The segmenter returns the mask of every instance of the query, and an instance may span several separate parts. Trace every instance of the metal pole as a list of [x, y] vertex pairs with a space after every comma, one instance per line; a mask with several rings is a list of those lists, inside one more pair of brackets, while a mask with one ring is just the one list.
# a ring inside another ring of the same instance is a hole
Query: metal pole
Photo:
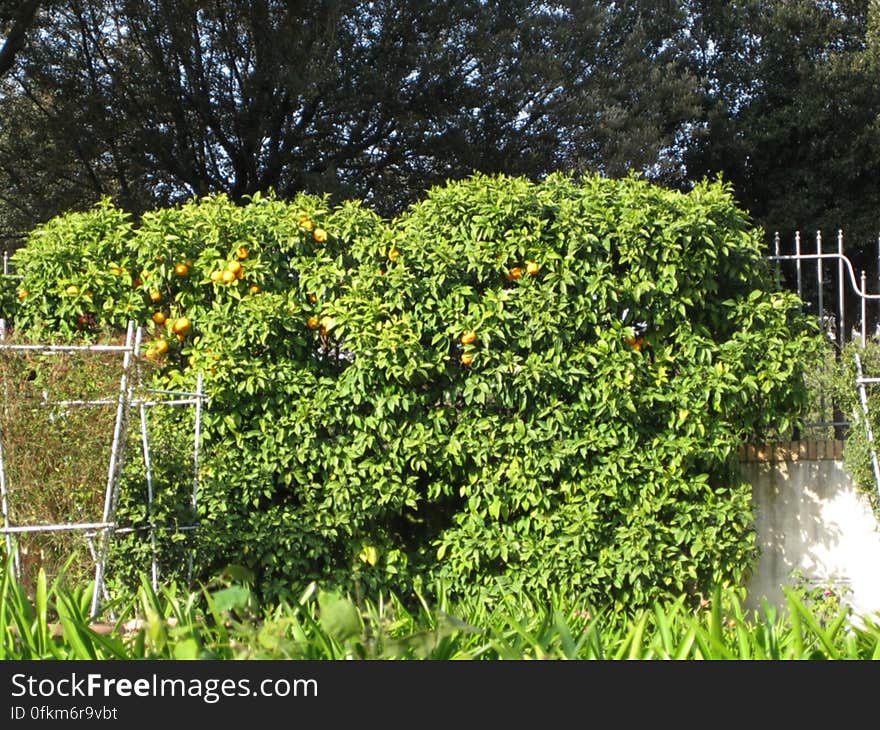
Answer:
[[[126, 340], [127, 348], [124, 355], [121, 375], [116, 417], [106, 488], [102, 523], [110, 523], [114, 517], [119, 475], [123, 459], [122, 445], [130, 395], [128, 381], [128, 376], [132, 358], [134, 334], [134, 321], [128, 321]], [[103, 537], [100, 543], [95, 572], [95, 583], [93, 591], [90, 613], [92, 619], [96, 620], [102, 591], [107, 554], [112, 533], [112, 525], [103, 529]]]
[[841, 349], [844, 347], [846, 341], [845, 324], [845, 311], [844, 270], [843, 258], [844, 254], [843, 243], [843, 232], [839, 228], [838, 233], [838, 253], [839, 257], [838, 264], [838, 289], [839, 303], [838, 301], [839, 315], [838, 342]]
[[861, 285], [862, 289], [860, 293], [861, 307], [861, 345], [864, 349], [866, 345], [866, 333], [867, 329], [866, 316], [867, 318], [866, 305], [867, 300], [865, 299], [867, 275], [863, 269], [861, 275]]
[[779, 233], [777, 230], [774, 234], [774, 252], [776, 259], [776, 272], [777, 282], [781, 285], [781, 265], [779, 260], [780, 252], [780, 238]]
[[2, 424], [0, 424], [0, 502], [2, 502], [3, 526], [4, 526], [7, 556], [12, 556], [13, 560], [14, 571], [16, 578], [21, 579], [21, 571], [17, 546], [14, 551], [11, 537], [8, 504], [7, 482], [3, 446], [3, 431]]
[[[823, 333], [825, 333], [825, 325], [823, 287], [823, 264], [820, 257], [817, 261], [818, 302], [818, 313]], [[816, 249], [817, 255], [822, 256], [822, 244], [821, 231], [816, 231]]]
[[[154, 590], [158, 590], [158, 562], [155, 517], [153, 512], [154, 494], [151, 454], [148, 429], [146, 403], [139, 398], [139, 409], [142, 449], [144, 461], [147, 490], [151, 553], [151, 582]], [[140, 355], [141, 342], [143, 329], [139, 326], [135, 343], [135, 357], [137, 362]], [[142, 386], [142, 371], [138, 366], [138, 387]]]
[[800, 257], [801, 255], [801, 247], [800, 232], [796, 230], [795, 237], [795, 242], [796, 268], [797, 288], [797, 292], [799, 299], [803, 300], [802, 274], [801, 261]]
[[[196, 512], [197, 508], [198, 487], [199, 481], [199, 459], [200, 453], [201, 431], [203, 388], [203, 375], [200, 371], [197, 376], [197, 386], [196, 391], [198, 396], [195, 408], [194, 442], [193, 463], [194, 468], [193, 487], [191, 502], [192, 509], [198, 523]], [[188, 561], [187, 576], [187, 584], [191, 584], [194, 558], [194, 547], [191, 547]]]

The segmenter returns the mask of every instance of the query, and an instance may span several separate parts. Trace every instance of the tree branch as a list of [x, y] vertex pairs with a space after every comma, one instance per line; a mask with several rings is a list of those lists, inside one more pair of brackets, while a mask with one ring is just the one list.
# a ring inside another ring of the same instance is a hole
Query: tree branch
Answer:
[[23, 47], [27, 31], [33, 23], [38, 9], [42, 0], [26, 0], [20, 4], [17, 12], [13, 18], [11, 29], [5, 41], [0, 49], [0, 77], [12, 68], [16, 56]]

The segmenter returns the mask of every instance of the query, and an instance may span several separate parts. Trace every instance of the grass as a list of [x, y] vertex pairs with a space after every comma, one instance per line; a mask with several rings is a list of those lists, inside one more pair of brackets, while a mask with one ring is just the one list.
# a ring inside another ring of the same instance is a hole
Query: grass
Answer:
[[490, 607], [477, 603], [450, 605], [442, 596], [434, 607], [423, 600], [413, 609], [393, 595], [355, 603], [350, 597], [329, 593], [312, 584], [296, 599], [268, 607], [259, 607], [248, 584], [223, 579], [192, 592], [171, 584], [155, 592], [145, 576], [138, 591], [127, 603], [112, 606], [119, 619], [105, 626], [89, 623], [90, 585], [74, 587], [58, 579], [49, 583], [42, 569], [28, 591], [7, 567], [0, 585], [0, 659], [220, 659], [227, 660], [282, 659], [336, 660], [349, 659], [430, 660], [864, 660], [880, 658], [880, 625], [874, 617], [854, 616], [845, 605], [817, 605], [794, 590], [787, 590], [787, 610], [779, 611], [765, 603], [761, 611], [745, 612], [740, 591], [719, 588], [696, 612], [686, 608], [685, 597], [630, 615], [595, 612], [580, 607], [546, 606], [529, 599], [528, 595], [508, 596], [502, 605]]

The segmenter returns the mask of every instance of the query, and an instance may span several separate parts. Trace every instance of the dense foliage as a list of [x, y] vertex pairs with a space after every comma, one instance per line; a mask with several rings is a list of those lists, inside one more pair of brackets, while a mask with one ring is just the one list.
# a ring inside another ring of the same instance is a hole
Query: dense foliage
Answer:
[[[164, 385], [189, 389], [200, 372], [211, 401], [205, 415], [197, 566], [208, 573], [231, 561], [248, 565], [266, 595], [283, 595], [312, 580], [349, 590], [395, 589], [403, 596], [444, 581], [455, 596], [497, 597], [518, 588], [633, 609], [669, 595], [705, 593], [718, 581], [740, 581], [751, 568], [755, 550], [750, 487], [739, 479], [732, 458], [739, 443], [785, 430], [804, 402], [802, 367], [818, 342], [792, 295], [776, 291], [756, 231], [723, 183], [702, 184], [686, 195], [635, 178], [584, 180], [555, 175], [539, 183], [503, 176], [478, 176], [431, 190], [425, 200], [388, 222], [356, 202], [331, 207], [326, 200], [302, 195], [289, 202], [257, 195], [240, 207], [221, 194], [150, 212], [134, 227], [110, 204], [57, 219], [37, 231], [14, 259], [23, 278], [17, 327], [82, 335], [134, 315], [150, 329], [146, 355], [160, 365]], [[168, 456], [162, 492], [186, 506], [192, 479], [185, 463]], [[143, 482], [134, 479], [123, 496], [122, 512], [145, 525]], [[130, 571], [142, 556], [121, 538], [113, 561]], [[157, 515], [162, 521], [186, 519], [179, 513]]]

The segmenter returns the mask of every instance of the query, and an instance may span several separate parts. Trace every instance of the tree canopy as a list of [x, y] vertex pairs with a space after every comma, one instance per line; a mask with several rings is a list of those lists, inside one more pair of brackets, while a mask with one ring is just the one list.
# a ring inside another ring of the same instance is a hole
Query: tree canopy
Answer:
[[172, 1], [168, 0], [54, 0], [0, 4], [0, 231], [24, 231], [64, 210], [84, 208], [107, 195], [133, 214], [198, 194], [223, 192], [235, 200], [269, 188], [286, 197], [302, 192], [361, 199], [383, 214], [396, 214], [435, 184], [478, 172], [523, 175], [536, 180], [554, 171], [622, 176], [636, 170], [655, 182], [685, 190], [703, 178], [721, 175], [732, 184], [738, 201], [767, 232], [844, 228], [858, 246], [875, 240], [880, 196], [880, 86], [877, 79], [880, 3], [875, 0], [690, 0], [630, 3], [469, 0], [459, 3], [343, 0]]

